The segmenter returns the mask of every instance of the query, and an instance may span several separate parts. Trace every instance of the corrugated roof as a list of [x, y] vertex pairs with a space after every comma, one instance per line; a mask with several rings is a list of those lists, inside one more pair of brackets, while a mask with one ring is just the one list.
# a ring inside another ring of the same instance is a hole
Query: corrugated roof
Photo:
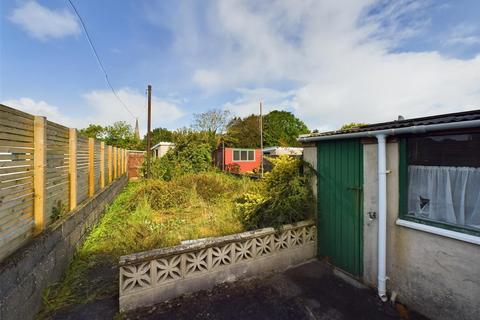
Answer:
[[312, 133], [307, 135], [302, 135], [302, 137], [310, 137], [321, 136], [338, 135], [350, 133], [362, 132], [379, 130], [392, 129], [425, 125], [429, 125], [447, 123], [475, 120], [480, 120], [480, 109], [476, 110], [446, 114], [424, 117], [416, 118], [386, 122], [366, 125], [349, 129], [325, 132]]

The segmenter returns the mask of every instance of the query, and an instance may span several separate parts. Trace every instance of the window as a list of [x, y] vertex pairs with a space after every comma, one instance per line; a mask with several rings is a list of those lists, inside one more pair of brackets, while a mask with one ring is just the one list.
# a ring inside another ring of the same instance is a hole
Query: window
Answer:
[[401, 199], [400, 216], [404, 219], [471, 234], [480, 235], [480, 133], [464, 133], [402, 138], [400, 148], [400, 181]]
[[234, 149], [233, 152], [233, 161], [236, 162], [240, 162], [255, 161], [255, 150], [241, 149]]

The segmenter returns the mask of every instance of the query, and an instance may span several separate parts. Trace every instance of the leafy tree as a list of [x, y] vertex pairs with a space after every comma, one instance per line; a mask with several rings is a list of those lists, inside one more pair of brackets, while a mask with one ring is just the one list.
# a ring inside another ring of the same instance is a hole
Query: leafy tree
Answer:
[[[173, 140], [173, 136], [171, 131], [165, 128], [156, 128], [152, 130], [151, 135], [151, 146], [153, 146], [158, 143], [161, 142], [172, 142]], [[144, 150], [146, 146], [147, 142], [147, 135], [145, 135], [142, 140], [142, 142], [140, 148], [142, 150]]]
[[94, 138], [98, 140], [103, 140], [105, 136], [106, 130], [105, 132], [105, 128], [100, 125], [92, 124], [88, 124], [90, 125], [86, 128], [84, 128], [79, 130], [79, 134], [86, 136], [90, 138]]
[[224, 131], [229, 121], [231, 115], [230, 111], [226, 110], [216, 109], [212, 109], [202, 113], [194, 114], [194, 122], [192, 128], [196, 130], [201, 132], [205, 132], [208, 138], [208, 142], [212, 148], [216, 147], [218, 143], [217, 134], [218, 134]]
[[[208, 135], [204, 132], [199, 132], [188, 129], [180, 129], [172, 133], [172, 139], [176, 146], [171, 149], [161, 158], [153, 159], [151, 166], [151, 177], [157, 179], [170, 180], [176, 177], [189, 173], [196, 173], [208, 171], [212, 169], [211, 147], [208, 143]], [[145, 172], [145, 166], [141, 170]]]
[[[298, 146], [297, 138], [301, 134], [308, 133], [309, 131], [305, 123], [296, 117], [292, 113], [285, 111], [280, 111], [274, 110], [263, 117], [263, 132], [264, 146]], [[244, 118], [235, 117], [231, 120], [227, 127], [226, 145], [230, 146], [248, 148], [256, 148], [260, 147], [260, 139], [259, 116], [253, 114]]]
[[305, 123], [296, 117], [291, 112], [274, 110], [266, 115], [264, 118], [264, 146], [299, 146], [300, 144], [297, 140], [298, 136], [301, 134], [309, 133], [309, 130]]
[[122, 148], [133, 149], [138, 149], [140, 144], [140, 140], [135, 137], [134, 131], [131, 125], [124, 121], [117, 121], [113, 125], [105, 127], [105, 136], [104, 141], [109, 145], [110, 145]]
[[203, 113], [198, 114], [194, 114], [194, 119], [193, 128], [199, 131], [205, 131], [210, 135], [214, 135], [223, 131], [228, 123], [231, 115], [230, 111], [226, 110], [215, 109], [211, 109]]
[[350, 123], [345, 124], [339, 129], [342, 130], [346, 130], [360, 127], [368, 124], [362, 123], [358, 123], [352, 122]]
[[226, 146], [232, 147], [247, 148], [259, 148], [260, 146], [259, 116], [253, 114], [244, 118], [236, 117], [232, 119], [229, 123], [227, 127], [227, 133], [225, 138], [225, 142]]

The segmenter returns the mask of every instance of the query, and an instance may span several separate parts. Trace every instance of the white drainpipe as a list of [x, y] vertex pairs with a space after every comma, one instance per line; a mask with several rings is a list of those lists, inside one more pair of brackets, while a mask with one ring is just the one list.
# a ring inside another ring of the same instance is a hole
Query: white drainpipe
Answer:
[[357, 132], [333, 135], [305, 136], [300, 136], [297, 141], [306, 142], [359, 138], [366, 137], [376, 137], [378, 142], [378, 227], [378, 276], [377, 280], [378, 294], [382, 301], [387, 301], [386, 288], [386, 260], [386, 214], [387, 210], [386, 183], [386, 137], [402, 134], [423, 133], [437, 131], [480, 127], [480, 120], [463, 121], [406, 127], [395, 129], [374, 130], [363, 132]]
[[385, 302], [389, 299], [386, 294], [386, 226], [387, 206], [387, 195], [386, 176], [387, 172], [386, 165], [386, 137], [383, 133], [376, 136], [378, 143], [378, 187], [378, 294], [382, 301]]

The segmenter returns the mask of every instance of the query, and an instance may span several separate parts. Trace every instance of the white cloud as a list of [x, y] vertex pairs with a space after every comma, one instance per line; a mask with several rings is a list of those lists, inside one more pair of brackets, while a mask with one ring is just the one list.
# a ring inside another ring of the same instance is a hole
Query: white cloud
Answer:
[[30, 114], [35, 115], [47, 117], [48, 120], [55, 122], [62, 125], [71, 127], [82, 123], [63, 114], [57, 106], [53, 106], [42, 100], [36, 101], [27, 97], [23, 97], [18, 99], [12, 99], [3, 101], [2, 104], [6, 105], [10, 107], [15, 108]]
[[[87, 115], [81, 118], [77, 116], [74, 117], [69, 114], [69, 108], [61, 108], [52, 105], [44, 101], [36, 101], [30, 98], [24, 97], [17, 99], [11, 99], [1, 102], [10, 107], [15, 108], [34, 115], [46, 116], [48, 120], [70, 127], [83, 128], [91, 124], [99, 124], [105, 126], [110, 125], [117, 121], [125, 121], [134, 127], [136, 121], [131, 114], [124, 108], [111, 91], [107, 90], [94, 90], [83, 95], [87, 105], [85, 112]], [[152, 96], [152, 128], [159, 127], [175, 128], [175, 122], [184, 116], [184, 112], [174, 103]], [[137, 91], [126, 88], [117, 91], [117, 93], [129, 108], [133, 114], [139, 117], [140, 131], [143, 135], [146, 131], [146, 122], [147, 114], [146, 99], [145, 95]]]
[[[124, 108], [111, 91], [107, 90], [94, 90], [84, 95], [84, 97], [91, 108], [91, 116], [87, 117], [86, 122], [104, 125], [109, 125], [116, 121], [126, 121], [134, 125], [134, 119], [130, 113]], [[152, 124], [153, 128], [161, 126], [164, 127], [173, 128], [176, 121], [184, 116], [184, 112], [180, 107], [173, 103], [162, 99], [156, 96], [152, 96]], [[126, 88], [117, 90], [117, 94], [133, 114], [138, 117], [140, 126], [140, 131], [145, 133], [146, 129], [147, 113], [146, 96], [140, 92]]]
[[38, 39], [43, 40], [51, 38], [62, 38], [71, 35], [75, 35], [80, 33], [80, 27], [74, 15], [66, 9], [60, 10], [52, 10], [39, 4], [35, 1], [27, 1], [15, 9], [13, 11], [9, 17], [10, 21], [18, 25], [31, 36]]
[[[254, 111], [260, 99], [268, 100], [273, 92], [278, 97], [270, 103], [279, 104], [285, 103], [313, 128], [326, 129], [336, 128], [346, 122], [372, 122], [393, 120], [399, 115], [412, 117], [471, 109], [480, 106], [480, 55], [463, 60], [445, 56], [436, 51], [424, 52], [403, 51], [398, 49], [412, 35], [424, 35], [429, 26], [428, 6], [415, 1], [387, 2], [351, 0], [348, 4], [342, 1], [277, 1], [267, 3], [231, 0], [209, 3], [206, 25], [215, 27], [207, 32], [202, 27], [194, 28], [188, 23], [189, 38], [196, 47], [198, 43], [208, 43], [210, 55], [189, 63], [196, 66], [192, 80], [206, 92], [219, 93], [244, 87], [273, 88], [268, 92], [240, 91], [240, 98], [228, 102], [225, 107], [233, 109], [236, 113], [247, 114]], [[177, 46], [188, 52], [188, 43], [177, 37]], [[279, 84], [288, 84], [285, 91], [277, 89]], [[376, 5], [375, 14], [366, 14], [371, 8]], [[181, 28], [181, 23], [177, 23], [175, 28]], [[178, 34], [186, 33], [179, 29]], [[470, 42], [477, 40], [469, 37]]]
[[466, 24], [461, 24], [456, 26], [447, 37], [445, 41], [445, 45], [451, 45], [449, 46], [460, 45], [467, 45], [467, 46], [471, 45], [480, 44], [480, 35], [479, 37], [477, 29], [474, 25]]
[[265, 114], [273, 110], [286, 110], [291, 111], [294, 106], [292, 102], [295, 92], [284, 92], [267, 88], [247, 89], [242, 88], [235, 90], [242, 95], [237, 99], [231, 102], [227, 102], [222, 108], [232, 111], [234, 115], [244, 117], [253, 114], [259, 114], [259, 105], [261, 100], [263, 107], [263, 113]]

